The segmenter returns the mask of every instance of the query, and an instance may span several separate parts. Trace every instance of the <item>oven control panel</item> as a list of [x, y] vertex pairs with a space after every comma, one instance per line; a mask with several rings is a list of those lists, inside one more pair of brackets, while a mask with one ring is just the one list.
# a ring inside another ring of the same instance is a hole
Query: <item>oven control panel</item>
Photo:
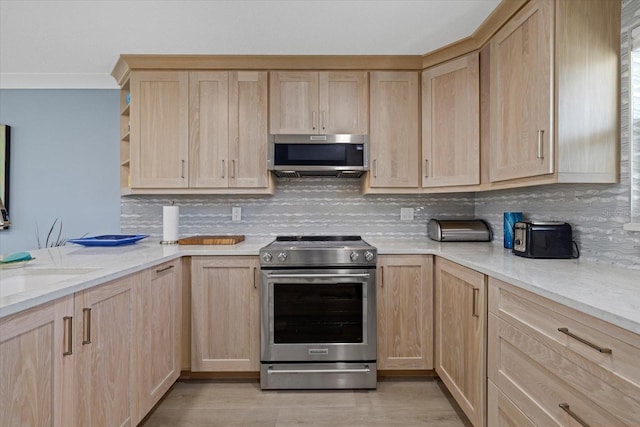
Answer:
[[264, 249], [260, 253], [261, 264], [264, 266], [321, 266], [335, 265], [364, 266], [375, 266], [376, 260], [376, 250], [360, 250], [336, 251], [319, 251], [309, 252], [294, 250], [295, 251], [277, 250], [273, 251]]
[[278, 236], [275, 241], [260, 249], [260, 262], [262, 267], [270, 269], [280, 267], [294, 268], [301, 267], [339, 267], [343, 266], [348, 268], [359, 267], [373, 268], [376, 264], [377, 252], [376, 248], [368, 244], [359, 236], [340, 236], [302, 235], [300, 236]]

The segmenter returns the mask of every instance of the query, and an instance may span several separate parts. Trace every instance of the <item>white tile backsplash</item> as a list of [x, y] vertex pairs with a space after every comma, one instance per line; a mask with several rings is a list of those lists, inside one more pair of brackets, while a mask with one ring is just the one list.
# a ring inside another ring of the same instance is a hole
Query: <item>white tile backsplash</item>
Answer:
[[[426, 195], [360, 195], [360, 180], [333, 178], [279, 178], [274, 196], [231, 196], [209, 195], [179, 196], [130, 196], [121, 198], [121, 219], [122, 231], [126, 233], [144, 233], [159, 237], [162, 232], [162, 206], [175, 202], [180, 208], [180, 237], [198, 234], [243, 234], [249, 237], [271, 237], [284, 234], [355, 234], [396, 239], [426, 239], [426, 224], [431, 217], [470, 218], [474, 213], [474, 196], [470, 193]], [[414, 207], [414, 220], [400, 220], [401, 208]], [[231, 207], [242, 207], [242, 221], [231, 221]]]

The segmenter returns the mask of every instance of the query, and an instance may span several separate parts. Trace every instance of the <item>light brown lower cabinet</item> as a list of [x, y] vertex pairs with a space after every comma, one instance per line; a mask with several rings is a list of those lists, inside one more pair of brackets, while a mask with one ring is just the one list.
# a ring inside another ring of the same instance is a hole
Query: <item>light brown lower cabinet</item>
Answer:
[[180, 324], [181, 314], [180, 261], [176, 260], [77, 293], [0, 320], [0, 425], [9, 427], [36, 426], [136, 426], [178, 377], [180, 372]]
[[494, 427], [537, 427], [507, 396], [499, 390], [493, 382], [488, 380], [488, 404], [487, 425]]
[[134, 328], [135, 334], [133, 343], [134, 389], [135, 395], [133, 400], [135, 424], [142, 420], [180, 376], [181, 360], [180, 356], [182, 312], [181, 261], [177, 259], [146, 270], [142, 273], [142, 279], [135, 292], [135, 321]]
[[191, 258], [191, 334], [192, 338], [191, 359], [191, 371], [198, 372], [234, 371], [255, 372], [259, 371], [260, 332], [259, 327], [259, 259], [254, 256], [203, 256]]
[[133, 333], [135, 302], [134, 298], [135, 288], [141, 284], [142, 273], [137, 273], [75, 294], [75, 320], [74, 343], [76, 360], [75, 387], [72, 394], [75, 398], [75, 426], [130, 426], [135, 425], [132, 409], [133, 394], [132, 389], [132, 373]]
[[378, 370], [398, 370], [433, 369], [433, 257], [428, 255], [381, 255], [378, 259], [377, 316], [377, 354]]
[[75, 356], [72, 351], [72, 338], [69, 331], [74, 314], [73, 296], [69, 296], [2, 319], [0, 325], [0, 424], [7, 427], [38, 426], [64, 427], [73, 425], [73, 389]]
[[520, 420], [527, 418], [535, 426], [640, 426], [640, 336], [585, 314], [492, 278], [489, 283], [488, 372], [490, 382], [488, 411], [489, 425], [527, 425], [502, 423], [510, 417]]
[[435, 264], [435, 324], [436, 372], [474, 426], [479, 427], [486, 425], [486, 276], [478, 272], [439, 257], [437, 257]]

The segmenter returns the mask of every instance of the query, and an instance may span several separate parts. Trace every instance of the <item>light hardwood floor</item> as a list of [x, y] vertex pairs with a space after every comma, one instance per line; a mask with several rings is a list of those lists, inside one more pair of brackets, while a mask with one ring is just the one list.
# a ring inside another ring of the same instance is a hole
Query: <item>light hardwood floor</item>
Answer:
[[398, 426], [461, 427], [465, 425], [445, 396], [434, 378], [421, 379], [380, 380], [376, 391], [261, 391], [258, 382], [214, 381], [179, 381], [146, 421], [143, 427], [169, 426], [192, 427], [222, 427], [249, 426], [272, 427], [306, 426], [321, 427], [391, 427]]

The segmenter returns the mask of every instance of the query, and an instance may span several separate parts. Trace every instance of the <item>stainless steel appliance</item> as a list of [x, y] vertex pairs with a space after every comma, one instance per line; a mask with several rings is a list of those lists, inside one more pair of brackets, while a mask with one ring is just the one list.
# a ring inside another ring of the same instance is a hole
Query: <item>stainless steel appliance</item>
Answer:
[[433, 240], [446, 242], [455, 241], [490, 241], [492, 238], [492, 233], [488, 224], [483, 220], [478, 219], [466, 220], [445, 220], [431, 219], [427, 225], [428, 237]]
[[377, 250], [358, 236], [282, 236], [260, 250], [261, 270], [261, 389], [314, 389], [375, 388], [377, 375], [376, 354], [376, 270]]
[[574, 244], [572, 240], [572, 230], [570, 224], [563, 222], [516, 222], [514, 226], [514, 241], [513, 254], [530, 258], [573, 258], [579, 256], [573, 253]]
[[270, 135], [268, 167], [275, 175], [290, 177], [314, 176], [360, 177], [365, 171], [369, 170], [369, 143], [367, 135], [357, 135], [340, 134], [336, 135]]

